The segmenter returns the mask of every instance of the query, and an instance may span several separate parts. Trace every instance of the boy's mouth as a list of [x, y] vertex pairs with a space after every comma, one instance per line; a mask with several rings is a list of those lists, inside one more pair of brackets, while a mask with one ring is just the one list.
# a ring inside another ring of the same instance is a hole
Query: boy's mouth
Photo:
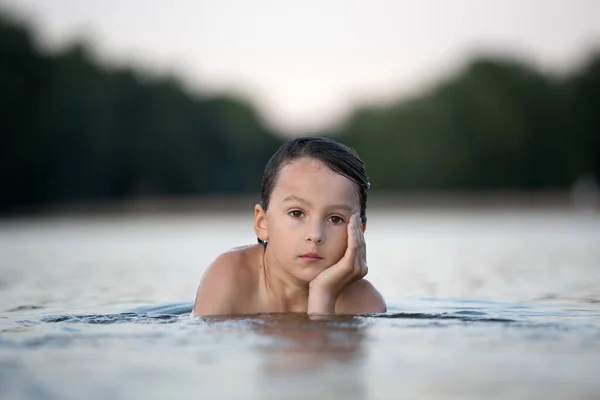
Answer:
[[317, 253], [305, 253], [307, 254], [300, 255], [299, 258], [305, 261], [311, 262], [315, 262], [319, 261], [323, 259], [324, 258]]

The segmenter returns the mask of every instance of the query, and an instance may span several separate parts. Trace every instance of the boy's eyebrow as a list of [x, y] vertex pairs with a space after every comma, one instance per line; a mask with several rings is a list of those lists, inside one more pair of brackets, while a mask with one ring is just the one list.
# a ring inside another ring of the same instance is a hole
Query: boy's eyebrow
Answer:
[[[283, 202], [287, 202], [296, 201], [304, 204], [308, 206], [308, 207], [312, 207], [312, 205], [309, 201], [294, 195], [290, 195], [283, 200]], [[337, 205], [333, 205], [328, 208], [335, 209], [341, 209], [345, 210], [349, 212], [353, 212], [353, 208], [349, 205], [345, 204], [341, 204]]]
[[352, 207], [346, 204], [341, 204], [337, 205], [334, 205], [329, 208], [332, 209], [341, 209], [349, 212], [353, 212], [354, 211]]
[[290, 195], [283, 200], [283, 202], [287, 202], [296, 201], [304, 204], [310, 207], [312, 207], [312, 204], [308, 201], [294, 195]]

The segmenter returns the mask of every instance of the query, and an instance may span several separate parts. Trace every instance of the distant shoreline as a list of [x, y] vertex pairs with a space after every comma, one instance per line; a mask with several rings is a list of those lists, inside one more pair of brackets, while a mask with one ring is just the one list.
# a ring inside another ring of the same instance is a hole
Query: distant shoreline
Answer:
[[[367, 208], [371, 209], [448, 210], [462, 211], [475, 210], [496, 210], [525, 209], [538, 210], [542, 209], [565, 210], [581, 208], [600, 210], [600, 204], [594, 199], [586, 203], [576, 202], [569, 191], [534, 191], [530, 192], [516, 191], [407, 191], [405, 192], [374, 192], [370, 194]], [[244, 194], [240, 195], [171, 197], [151, 197], [114, 201], [81, 201], [21, 208], [12, 214], [2, 215], [1, 219], [37, 216], [41, 217], [134, 214], [172, 214], [252, 211], [255, 204], [259, 202], [259, 195]]]

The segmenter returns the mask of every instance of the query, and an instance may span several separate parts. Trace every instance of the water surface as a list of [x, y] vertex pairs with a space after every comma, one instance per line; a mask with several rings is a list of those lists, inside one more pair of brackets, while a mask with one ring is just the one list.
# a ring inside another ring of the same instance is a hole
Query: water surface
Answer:
[[600, 361], [600, 216], [567, 210], [423, 211], [376, 210], [370, 213], [367, 233], [369, 277], [390, 304], [386, 314], [313, 320], [303, 315], [261, 315], [224, 318], [193, 318], [188, 315], [194, 292], [204, 268], [220, 251], [253, 241], [251, 213], [21, 219], [0, 221], [0, 398], [80, 399], [133, 398], [331, 398], [372, 399], [503, 398], [599, 399], [600, 385], [597, 378]]

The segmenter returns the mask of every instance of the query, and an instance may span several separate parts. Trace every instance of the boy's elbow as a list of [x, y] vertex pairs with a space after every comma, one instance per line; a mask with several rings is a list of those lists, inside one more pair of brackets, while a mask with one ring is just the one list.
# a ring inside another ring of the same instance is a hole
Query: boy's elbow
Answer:
[[387, 311], [387, 307], [385, 301], [383, 297], [375, 288], [371, 286], [370, 290], [362, 296], [360, 304], [357, 307], [359, 314], [383, 313]]
[[343, 292], [340, 298], [336, 304], [336, 313], [341, 314], [351, 314], [355, 315], [377, 313], [383, 313], [387, 311], [387, 307], [384, 298], [370, 282], [365, 279], [362, 279]]
[[369, 307], [371, 311], [366, 312], [368, 313], [385, 313], [387, 310], [387, 306], [384, 299], [383, 298], [380, 293], [376, 292], [377, 296], [373, 300], [369, 306]]

